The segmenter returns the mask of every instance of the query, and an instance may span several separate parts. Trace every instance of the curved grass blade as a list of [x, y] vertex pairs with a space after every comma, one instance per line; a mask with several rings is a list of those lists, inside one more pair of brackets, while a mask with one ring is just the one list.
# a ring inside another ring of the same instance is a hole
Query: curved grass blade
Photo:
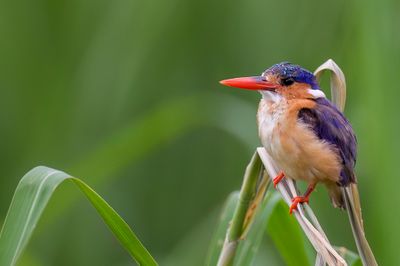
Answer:
[[141, 265], [158, 265], [150, 254], [142, 244], [126, 222], [117, 214], [115, 210], [91, 188], [79, 179], [72, 177], [65, 173], [51, 168], [41, 166], [33, 169], [26, 174], [21, 180], [17, 187], [0, 234], [0, 265], [15, 265], [17, 261], [27, 244], [47, 204], [56, 188], [66, 180], [70, 180], [81, 190], [96, 209], [106, 224], [123, 246], [137, 263]]
[[322, 74], [327, 70], [332, 72], [330, 79], [331, 95], [332, 101], [338, 108], [340, 110], [343, 112], [344, 110], [346, 99], [346, 83], [344, 74], [340, 68], [332, 59], [328, 59], [328, 60], [316, 69], [314, 73], [318, 82], [321, 78]]

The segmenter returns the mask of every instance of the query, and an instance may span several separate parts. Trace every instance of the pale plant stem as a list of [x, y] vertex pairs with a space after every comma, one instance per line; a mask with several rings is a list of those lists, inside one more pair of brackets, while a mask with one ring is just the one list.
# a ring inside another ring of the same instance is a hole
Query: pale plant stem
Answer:
[[[263, 178], [271, 179], [276, 176], [278, 171], [272, 159], [266, 152], [264, 148], [260, 147], [253, 156], [246, 169], [243, 182], [239, 196], [239, 200], [236, 207], [232, 220], [228, 229], [218, 262], [218, 266], [228, 266], [233, 265], [239, 242], [243, 237], [244, 232], [248, 230], [252, 221], [246, 221], [246, 216], [251, 208], [255, 199], [261, 196], [255, 193], [261, 190], [262, 195], [266, 191], [256, 186], [266, 182], [258, 182], [263, 173], [263, 169], [266, 169]], [[347, 265], [345, 261], [330, 244], [327, 238], [311, 208], [308, 206], [299, 205], [298, 210], [294, 212], [294, 216], [315, 249], [318, 255], [318, 263], [326, 263], [329, 265]], [[285, 201], [290, 207], [292, 198], [297, 196], [297, 191], [293, 180], [287, 177], [278, 184], [277, 189]], [[311, 221], [309, 221], [304, 211], [303, 206], [306, 210], [307, 214]], [[248, 219], [254, 219], [253, 215]]]
[[[334, 249], [329, 242], [326, 236], [318, 222], [316, 217], [312, 212], [311, 208], [307, 207], [307, 212], [311, 218], [312, 222], [309, 221], [303, 210], [303, 204], [298, 206], [298, 210], [293, 213], [296, 219], [318, 254], [320, 254], [321, 258], [329, 265], [347, 265], [345, 261]], [[296, 196], [298, 196], [293, 180], [287, 177], [277, 185], [277, 189], [289, 207], [291, 204], [291, 199]], [[260, 147], [257, 151], [270, 177], [273, 177], [277, 175], [278, 170], [275, 163], [267, 153], [264, 148]]]

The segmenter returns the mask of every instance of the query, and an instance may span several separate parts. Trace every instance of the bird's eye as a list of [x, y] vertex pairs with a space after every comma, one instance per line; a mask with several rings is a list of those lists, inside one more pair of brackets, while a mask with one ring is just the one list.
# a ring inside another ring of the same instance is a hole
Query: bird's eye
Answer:
[[281, 80], [281, 84], [285, 86], [289, 86], [293, 84], [294, 83], [294, 79], [290, 77], [286, 78], [284, 78]]

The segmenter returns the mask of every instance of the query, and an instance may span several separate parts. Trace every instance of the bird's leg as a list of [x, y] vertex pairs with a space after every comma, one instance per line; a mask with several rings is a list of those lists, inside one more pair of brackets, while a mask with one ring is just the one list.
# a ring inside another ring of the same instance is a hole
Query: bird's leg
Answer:
[[311, 193], [314, 189], [315, 187], [315, 183], [310, 183], [304, 195], [302, 196], [298, 196], [293, 198], [292, 200], [292, 204], [290, 208], [289, 213], [292, 214], [293, 210], [297, 209], [297, 205], [300, 203], [308, 203], [309, 201], [309, 197]]
[[283, 172], [284, 171], [280, 171], [278, 175], [273, 179], [274, 188], [276, 188], [277, 185], [285, 176]]

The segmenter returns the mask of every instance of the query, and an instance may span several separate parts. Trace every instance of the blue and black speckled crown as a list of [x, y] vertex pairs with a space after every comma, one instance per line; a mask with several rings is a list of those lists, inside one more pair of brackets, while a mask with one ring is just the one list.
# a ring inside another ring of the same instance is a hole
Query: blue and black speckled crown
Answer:
[[264, 75], [271, 73], [279, 76], [282, 78], [293, 78], [296, 82], [305, 83], [311, 85], [312, 89], [320, 89], [315, 77], [311, 72], [305, 69], [298, 65], [292, 64], [288, 62], [283, 62], [276, 64], [264, 71], [263, 74]]

